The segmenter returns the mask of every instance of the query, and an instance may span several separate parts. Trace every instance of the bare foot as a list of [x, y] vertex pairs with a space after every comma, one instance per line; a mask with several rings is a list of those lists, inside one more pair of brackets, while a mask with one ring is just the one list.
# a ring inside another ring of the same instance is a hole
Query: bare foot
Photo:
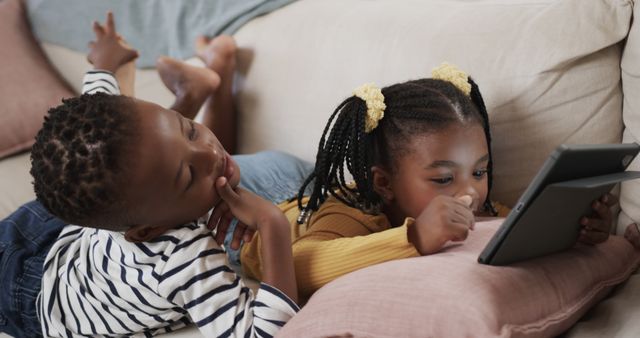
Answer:
[[221, 78], [221, 82], [220, 86], [211, 99], [207, 101], [205, 112], [203, 116], [203, 124], [210, 128], [218, 138], [227, 151], [233, 154], [236, 148], [236, 132], [237, 118], [233, 96], [233, 85], [236, 63], [236, 53], [237, 49], [235, 41], [232, 36], [222, 35], [211, 39], [204, 37], [199, 37], [196, 41], [196, 54], [203, 60], [207, 67], [219, 74]]
[[165, 86], [176, 96], [176, 100], [172, 108], [188, 118], [193, 119], [202, 105], [208, 97], [214, 93], [220, 85], [221, 80], [219, 75], [214, 71], [208, 68], [193, 66], [172, 58], [166, 57], [160, 57], [156, 64], [157, 70]]
[[211, 69], [220, 74], [223, 79], [228, 75], [232, 75], [235, 69], [235, 60], [237, 47], [234, 38], [228, 35], [221, 35], [211, 39], [203, 36], [197, 37], [195, 44], [197, 56]]

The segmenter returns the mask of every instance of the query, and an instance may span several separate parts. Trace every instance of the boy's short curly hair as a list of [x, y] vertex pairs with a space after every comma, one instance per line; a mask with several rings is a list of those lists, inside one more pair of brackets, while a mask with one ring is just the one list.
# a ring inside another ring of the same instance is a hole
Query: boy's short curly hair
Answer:
[[42, 128], [37, 135], [31, 153], [31, 172], [36, 197], [51, 213], [69, 223], [112, 230], [124, 230], [128, 224], [128, 208], [121, 202], [125, 201], [123, 188], [127, 167], [132, 159], [132, 149], [129, 145], [134, 144], [137, 121], [135, 117], [132, 99], [124, 96], [96, 93], [63, 100], [62, 104], [49, 110]]

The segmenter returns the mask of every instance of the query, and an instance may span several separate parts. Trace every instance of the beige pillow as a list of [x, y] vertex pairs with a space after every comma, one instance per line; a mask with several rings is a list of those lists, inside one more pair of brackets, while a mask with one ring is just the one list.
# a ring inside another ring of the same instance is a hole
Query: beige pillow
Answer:
[[[640, 6], [636, 6], [634, 12], [636, 21], [631, 27], [623, 54], [621, 66], [622, 70], [622, 85], [624, 93], [623, 110], [625, 129], [623, 138], [624, 142], [640, 142], [640, 23], [636, 22], [640, 16]], [[620, 202], [622, 210], [618, 223], [617, 233], [622, 234], [627, 225], [633, 222], [640, 222], [640, 180], [624, 182], [621, 187], [621, 191]], [[640, 170], [640, 157], [637, 157], [631, 164], [629, 170]]]
[[620, 142], [622, 133], [620, 70], [620, 42], [627, 36], [632, 12], [632, 2], [628, 0], [563, 0], [381, 1], [301, 0], [249, 23], [235, 34], [240, 47], [238, 95], [241, 152], [251, 152], [268, 148], [288, 151], [312, 161], [323, 127], [336, 106], [361, 83], [372, 82], [382, 86], [430, 75], [431, 69], [445, 60], [456, 64], [477, 79], [487, 103], [494, 135], [495, 177], [494, 199], [512, 206], [552, 150], [561, 143], [599, 143]]
[[0, 158], [29, 148], [33, 144], [35, 135], [42, 125], [43, 118], [49, 107], [61, 103], [61, 98], [73, 96], [73, 93], [56, 72], [47, 60], [30, 30], [25, 14], [23, 4], [20, 0], [6, 0], [0, 2], [0, 41], [3, 46], [0, 50], [0, 103]]

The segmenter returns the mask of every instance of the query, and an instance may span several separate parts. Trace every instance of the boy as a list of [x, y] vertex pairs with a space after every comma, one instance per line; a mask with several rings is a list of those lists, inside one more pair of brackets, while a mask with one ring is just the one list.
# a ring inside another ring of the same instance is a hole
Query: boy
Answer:
[[[111, 74], [138, 55], [116, 34], [113, 16], [109, 12], [105, 26], [93, 24], [97, 39], [91, 43], [89, 58], [96, 70], [86, 73], [82, 96], [64, 101], [62, 105], [51, 110], [32, 150], [32, 172], [37, 199], [61, 219], [73, 224], [64, 228], [45, 258], [41, 292], [38, 298], [38, 313], [44, 336], [119, 335], [143, 334], [148, 336], [171, 331], [194, 322], [205, 336], [273, 335], [298, 309], [288, 221], [275, 205], [240, 187], [240, 169], [222, 144], [232, 144], [233, 107], [230, 96], [235, 46], [232, 39], [227, 37], [199, 41], [199, 51], [208, 68], [203, 70], [166, 58], [159, 59], [158, 70], [167, 87], [176, 94], [175, 112], [147, 102], [119, 95], [118, 85]], [[265, 275], [256, 294], [229, 268], [225, 253], [215, 242], [214, 235], [204, 226], [192, 221], [220, 202], [245, 226], [261, 235]], [[224, 130], [219, 140], [211, 130], [191, 120], [206, 99], [206, 121]]]

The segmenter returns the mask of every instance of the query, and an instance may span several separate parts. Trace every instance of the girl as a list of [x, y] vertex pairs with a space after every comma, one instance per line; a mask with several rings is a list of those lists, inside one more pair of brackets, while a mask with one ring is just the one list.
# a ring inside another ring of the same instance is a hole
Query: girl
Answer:
[[[320, 141], [314, 170], [303, 183], [296, 203], [302, 211], [297, 223], [292, 221], [293, 250], [296, 274], [301, 298], [306, 298], [323, 285], [344, 274], [365, 267], [390, 260], [437, 253], [449, 242], [462, 242], [474, 225], [474, 215], [505, 216], [508, 209], [491, 203], [489, 196], [492, 180], [492, 162], [488, 116], [480, 91], [474, 81], [454, 66], [444, 64], [433, 71], [433, 78], [410, 81], [379, 89], [371, 85], [362, 86], [338, 106], [329, 120]], [[595, 216], [581, 220], [588, 231], [582, 237], [582, 241], [594, 243], [606, 240], [612, 222], [609, 208], [616, 200], [608, 195], [594, 204]], [[246, 273], [260, 279], [260, 262], [257, 256], [259, 241], [253, 240], [242, 248], [240, 260]], [[291, 204], [281, 206], [291, 220]], [[310, 187], [312, 191], [307, 199], [305, 190]], [[238, 248], [239, 236], [233, 248]]]

